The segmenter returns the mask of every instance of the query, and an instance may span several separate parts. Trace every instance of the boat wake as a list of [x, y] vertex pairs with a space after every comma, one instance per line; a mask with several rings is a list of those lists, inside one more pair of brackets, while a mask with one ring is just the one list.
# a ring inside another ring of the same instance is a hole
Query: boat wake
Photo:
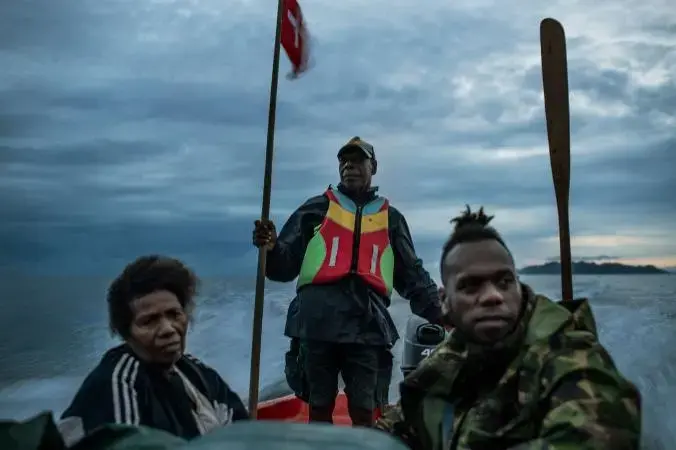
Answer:
[[[676, 354], [672, 345], [676, 340], [676, 276], [599, 277], [583, 276], [575, 279], [576, 295], [590, 297], [596, 315], [601, 340], [608, 348], [622, 372], [638, 385], [643, 395], [644, 450], [669, 449], [676, 438]], [[50, 319], [58, 311], [47, 306], [63, 304], [64, 299], [88, 298], [82, 293], [65, 291], [60, 298], [45, 297], [40, 314], [24, 302], [13, 303], [9, 316], [2, 317], [1, 327], [10, 330], [14, 323], [25, 323], [26, 316], [40, 322], [41, 335], [25, 335], [18, 344], [14, 337], [0, 342], [0, 417], [24, 419], [46, 409], [60, 414], [71, 399], [86, 373], [97, 363], [102, 353], [116, 342], [107, 334], [105, 313], [100, 304], [82, 301], [66, 318]], [[206, 280], [189, 337], [189, 351], [218, 370], [245, 402], [248, 395], [253, 301], [252, 283], [223, 280]], [[287, 307], [293, 297], [293, 286], [270, 283], [267, 288], [262, 340], [260, 398], [264, 400], [291, 393], [284, 379], [283, 356], [290, 342], [283, 335]], [[545, 276], [523, 277], [535, 290], [551, 297], [557, 297], [560, 290], [559, 277]], [[395, 299], [389, 310], [402, 335], [410, 312], [407, 301]], [[395, 358], [390, 401], [396, 401], [402, 375], [399, 369], [403, 343], [401, 339], [393, 350]], [[24, 293], [19, 293], [15, 298], [31, 298]], [[105, 283], [96, 288], [105, 290]]]

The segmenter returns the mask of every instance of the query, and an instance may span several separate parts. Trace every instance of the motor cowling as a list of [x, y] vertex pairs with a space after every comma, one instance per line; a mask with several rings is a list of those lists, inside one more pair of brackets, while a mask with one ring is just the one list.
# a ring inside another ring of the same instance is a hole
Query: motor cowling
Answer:
[[403, 353], [401, 361], [401, 371], [405, 377], [417, 367], [421, 361], [431, 354], [435, 347], [441, 343], [446, 337], [446, 330], [440, 325], [430, 323], [420, 317], [413, 315], [408, 320], [404, 337]]

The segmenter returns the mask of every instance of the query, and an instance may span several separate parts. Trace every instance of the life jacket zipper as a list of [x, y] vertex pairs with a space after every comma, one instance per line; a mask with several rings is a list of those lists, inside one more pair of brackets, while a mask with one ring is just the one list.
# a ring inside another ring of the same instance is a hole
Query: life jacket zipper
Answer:
[[358, 265], [359, 251], [361, 228], [362, 206], [357, 206], [355, 217], [354, 234], [353, 238], [352, 259], [350, 271], [351, 273], [356, 274], [358, 270]]

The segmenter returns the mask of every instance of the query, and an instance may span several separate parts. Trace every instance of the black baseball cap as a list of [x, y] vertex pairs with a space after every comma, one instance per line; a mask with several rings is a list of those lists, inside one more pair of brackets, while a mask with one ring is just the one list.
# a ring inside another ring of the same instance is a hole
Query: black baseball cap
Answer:
[[345, 151], [353, 149], [359, 149], [364, 153], [367, 158], [375, 160], [375, 156], [374, 147], [370, 144], [363, 140], [359, 137], [355, 136], [342, 146], [338, 152], [338, 157], [340, 157]]

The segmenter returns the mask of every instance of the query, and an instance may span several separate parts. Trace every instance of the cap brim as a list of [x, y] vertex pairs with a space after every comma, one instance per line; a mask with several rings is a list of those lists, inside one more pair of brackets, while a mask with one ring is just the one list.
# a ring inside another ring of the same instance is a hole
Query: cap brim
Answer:
[[358, 144], [348, 144], [344, 146], [337, 152], [339, 157], [343, 154], [349, 151], [353, 150], [357, 150], [362, 152], [367, 158], [372, 159], [373, 157], [372, 153]]

